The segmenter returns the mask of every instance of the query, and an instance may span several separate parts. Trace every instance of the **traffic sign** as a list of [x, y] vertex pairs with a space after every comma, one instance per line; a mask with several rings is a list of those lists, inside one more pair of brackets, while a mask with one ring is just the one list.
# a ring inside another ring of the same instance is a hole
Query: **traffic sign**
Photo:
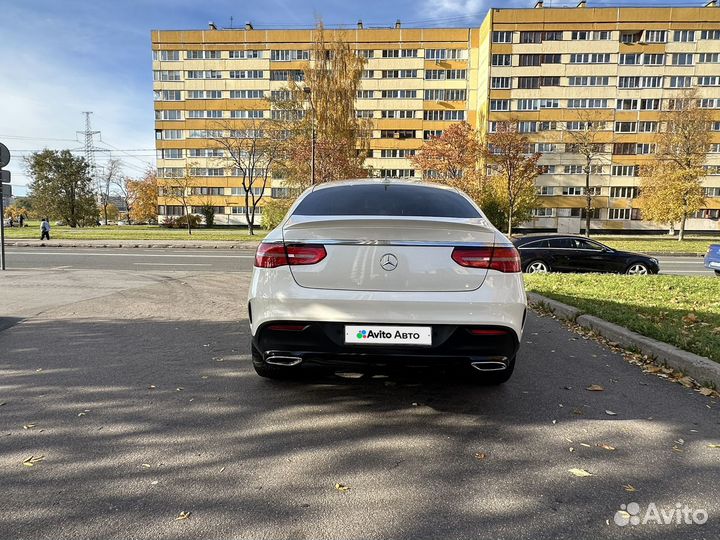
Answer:
[[0, 143], [0, 168], [4, 167], [9, 163], [10, 159], [10, 153], [8, 149], [4, 144]]
[[12, 186], [9, 184], [0, 184], [1, 191], [2, 193], [2, 197], [7, 198], [12, 196], [13, 195], [12, 190]]
[[0, 170], [0, 183], [8, 183], [8, 185], [11, 181], [11, 172], [9, 171], [4, 170]]

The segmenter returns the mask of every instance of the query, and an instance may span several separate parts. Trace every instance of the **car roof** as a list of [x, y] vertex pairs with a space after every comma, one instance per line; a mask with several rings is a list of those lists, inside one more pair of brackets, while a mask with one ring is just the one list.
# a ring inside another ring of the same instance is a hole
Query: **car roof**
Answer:
[[530, 233], [530, 234], [514, 237], [512, 238], [512, 242], [517, 245], [528, 243], [533, 241], [556, 238], [574, 238], [586, 240], [592, 240], [582, 235], [574, 234], [550, 233]]

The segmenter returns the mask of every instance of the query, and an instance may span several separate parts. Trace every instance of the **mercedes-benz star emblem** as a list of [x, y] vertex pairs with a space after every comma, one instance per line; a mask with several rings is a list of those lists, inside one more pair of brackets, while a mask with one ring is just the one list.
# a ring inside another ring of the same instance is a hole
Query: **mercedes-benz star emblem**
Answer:
[[383, 269], [387, 271], [392, 271], [397, 268], [398, 264], [398, 260], [396, 256], [392, 254], [388, 253], [383, 255], [380, 260], [380, 264]]

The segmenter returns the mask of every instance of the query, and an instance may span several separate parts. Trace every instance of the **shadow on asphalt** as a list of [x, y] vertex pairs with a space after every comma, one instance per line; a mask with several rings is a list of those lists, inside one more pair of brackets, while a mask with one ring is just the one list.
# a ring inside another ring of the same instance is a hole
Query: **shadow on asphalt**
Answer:
[[[232, 322], [136, 320], [29, 320], [0, 335], [0, 454], [3, 512], [0, 518], [0, 537], [207, 538], [448, 538], [493, 537], [567, 538], [624, 536], [611, 520], [619, 505], [634, 500], [718, 506], [712, 481], [719, 474], [718, 461], [689, 458], [719, 432], [717, 413], [706, 408], [709, 401], [639, 371], [597, 345], [570, 334], [555, 321], [532, 316], [513, 380], [500, 387], [481, 387], [432, 370], [353, 379], [328, 376], [287, 383], [257, 378], [246, 353], [249, 339], [246, 321]], [[684, 528], [649, 529], [652, 538], [675, 538]], [[578, 479], [566, 472], [571, 468], [589, 469], [595, 477]], [[44, 461], [29, 469], [20, 463], [30, 455], [44, 455]], [[193, 513], [185, 523], [172, 521], [181, 510]], [[587, 392], [589, 384], [603, 384], [605, 392]], [[336, 482], [352, 487], [346, 494], [335, 490]], [[682, 452], [671, 451], [677, 439], [683, 439]], [[627, 494], [625, 484], [636, 486], [641, 491]], [[618, 449], [610, 451], [595, 446], [603, 442]]]

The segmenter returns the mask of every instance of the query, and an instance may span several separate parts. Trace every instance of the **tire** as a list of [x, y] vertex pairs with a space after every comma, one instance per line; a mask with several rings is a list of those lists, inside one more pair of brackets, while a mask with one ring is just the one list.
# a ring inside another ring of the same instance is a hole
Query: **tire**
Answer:
[[630, 275], [649, 275], [650, 272], [647, 266], [643, 263], [631, 263], [626, 269], [625, 274]]
[[510, 361], [508, 366], [509, 367], [502, 371], [496, 371], [482, 372], [477, 370], [471, 366], [467, 366], [469, 371], [465, 371], [465, 373], [474, 383], [485, 386], [496, 386], [506, 383], [511, 377], [514, 371], [515, 363], [515, 356]]
[[252, 350], [252, 358], [253, 366], [257, 374], [262, 377], [275, 380], [290, 380], [299, 378], [300, 374], [300, 369], [296, 367], [285, 367], [268, 364], [263, 360], [260, 352], [253, 347]]
[[714, 271], [716, 276], [720, 277], [720, 270], [716, 270]]
[[529, 274], [538, 273], [546, 273], [550, 272], [550, 267], [545, 261], [541, 260], [535, 260], [529, 262], [525, 267], [524, 272]]

